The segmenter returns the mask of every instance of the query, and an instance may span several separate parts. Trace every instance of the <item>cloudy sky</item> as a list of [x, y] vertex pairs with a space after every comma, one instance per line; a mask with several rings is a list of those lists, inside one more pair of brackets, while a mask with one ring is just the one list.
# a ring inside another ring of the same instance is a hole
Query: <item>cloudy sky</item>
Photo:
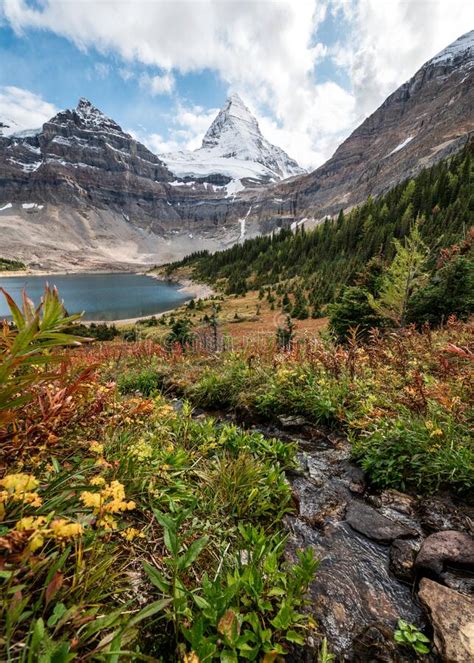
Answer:
[[306, 167], [315, 167], [329, 157], [341, 141], [395, 89], [436, 53], [474, 26], [474, 2], [470, 0], [0, 0], [0, 120], [7, 117], [23, 128], [39, 126], [59, 109], [74, 107], [83, 95], [156, 152], [198, 148], [203, 134], [230, 92], [237, 91], [257, 116], [263, 133]]

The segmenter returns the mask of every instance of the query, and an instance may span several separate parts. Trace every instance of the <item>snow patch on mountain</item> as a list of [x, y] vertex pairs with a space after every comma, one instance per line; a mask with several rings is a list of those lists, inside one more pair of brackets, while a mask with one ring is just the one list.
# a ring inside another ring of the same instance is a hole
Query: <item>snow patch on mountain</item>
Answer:
[[408, 136], [408, 137], [396, 146], [387, 156], [390, 156], [404, 148], [407, 144], [413, 140], [414, 136]]
[[248, 178], [264, 181], [277, 181], [306, 172], [280, 148], [272, 144], [263, 137], [256, 119], [237, 94], [232, 94], [214, 120], [205, 135], [200, 148], [192, 152], [183, 151], [159, 156], [177, 177], [206, 177], [214, 175], [222, 175], [234, 180]]

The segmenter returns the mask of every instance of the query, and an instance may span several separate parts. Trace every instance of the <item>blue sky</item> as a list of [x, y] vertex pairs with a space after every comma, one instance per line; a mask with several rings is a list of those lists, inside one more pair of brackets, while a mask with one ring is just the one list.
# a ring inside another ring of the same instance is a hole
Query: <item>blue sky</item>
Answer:
[[83, 95], [157, 152], [199, 147], [200, 139], [229, 92], [237, 91], [259, 119], [264, 134], [307, 167], [314, 167], [329, 157], [343, 138], [392, 91], [416, 71], [423, 62], [474, 25], [474, 3], [456, 0], [159, 0], [122, 2], [118, 0], [0, 0], [0, 120], [6, 117], [21, 125], [43, 122], [56, 110], [74, 106]]
[[151, 94], [140, 85], [141, 76], [165, 74], [163, 70], [138, 63], [129, 64], [117, 55], [98, 53], [95, 48], [81, 50], [65, 38], [46, 31], [34, 29], [18, 36], [8, 24], [0, 28], [0, 85], [21, 87], [30, 91], [48, 101], [59, 109], [74, 107], [81, 96], [88, 98], [97, 106], [123, 126], [137, 131], [166, 133], [172, 121], [175, 99], [180, 98], [183, 104], [191, 106], [201, 105], [207, 108], [216, 108], [222, 104], [227, 92], [227, 85], [210, 70], [181, 75], [175, 74], [175, 88], [172, 94]]

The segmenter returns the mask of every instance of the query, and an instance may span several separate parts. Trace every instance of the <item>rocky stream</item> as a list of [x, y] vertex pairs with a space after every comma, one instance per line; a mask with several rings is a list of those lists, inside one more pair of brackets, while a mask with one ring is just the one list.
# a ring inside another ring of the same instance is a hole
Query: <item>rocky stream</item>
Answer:
[[[310, 588], [313, 613], [318, 623], [319, 635], [325, 636], [337, 661], [355, 661], [360, 663], [425, 661], [451, 663], [474, 663], [474, 508], [447, 495], [420, 498], [393, 490], [377, 492], [370, 487], [361, 469], [350, 460], [350, 444], [344, 437], [314, 427], [300, 417], [281, 417], [279, 426], [259, 425], [244, 419], [237, 422], [245, 428], [259, 431], [264, 435], [297, 442], [299, 468], [287, 474], [292, 490], [297, 513], [284, 517], [289, 534], [287, 556], [294, 559], [296, 550], [311, 546], [321, 562]], [[419, 658], [408, 649], [396, 645], [392, 636], [400, 618], [426, 632], [434, 645], [430, 654]], [[293, 663], [315, 661], [316, 641], [304, 651], [293, 655]]]

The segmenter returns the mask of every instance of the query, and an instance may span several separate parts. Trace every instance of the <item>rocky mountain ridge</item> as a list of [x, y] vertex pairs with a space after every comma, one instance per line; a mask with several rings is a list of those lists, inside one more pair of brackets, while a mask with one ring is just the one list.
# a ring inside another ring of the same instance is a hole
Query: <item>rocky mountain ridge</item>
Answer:
[[[7, 127], [0, 137], [0, 228], [3, 256], [18, 258], [45, 268], [62, 260], [87, 269], [92, 255], [94, 262], [164, 262], [194, 250], [223, 248], [239, 240], [285, 226], [317, 223], [320, 218], [357, 204], [370, 195], [377, 195], [436, 161], [460, 149], [474, 130], [474, 31], [469, 32], [432, 58], [356, 129], [327, 162], [310, 174], [293, 175], [300, 167], [281, 150], [267, 142], [261, 134], [258, 124], [238, 96], [231, 96], [206, 133], [201, 149], [186, 155], [178, 177], [178, 158], [158, 157], [85, 99], [81, 99], [75, 109], [62, 111], [35, 131], [18, 133]], [[238, 166], [244, 170], [222, 172], [223, 164]], [[292, 178], [274, 183], [269, 182], [290, 174]]]
[[[271, 195], [263, 199], [260, 195], [253, 210], [268, 215], [272, 210], [283, 219], [288, 218], [294, 222], [304, 219], [316, 221], [328, 214], [335, 214], [342, 208], [348, 209], [366, 199], [368, 195], [378, 195], [387, 191], [402, 180], [414, 175], [422, 169], [459, 150], [474, 132], [474, 29], [458, 39], [422, 66], [411, 78], [388, 97], [379, 108], [362, 123], [341, 145], [327, 162], [313, 172], [286, 183], [275, 186], [268, 190]], [[274, 203], [274, 198], [284, 201], [284, 205]]]

